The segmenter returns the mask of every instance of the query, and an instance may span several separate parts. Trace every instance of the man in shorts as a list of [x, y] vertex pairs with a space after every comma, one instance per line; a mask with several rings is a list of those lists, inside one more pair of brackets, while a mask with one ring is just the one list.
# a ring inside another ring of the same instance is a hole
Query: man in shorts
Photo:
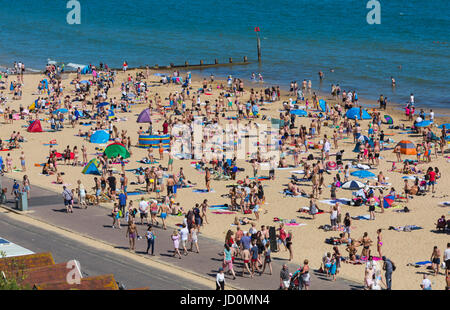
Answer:
[[180, 231], [181, 241], [181, 245], [184, 251], [184, 254], [185, 256], [188, 255], [187, 247], [186, 247], [187, 245], [189, 233], [189, 231], [186, 225], [187, 224], [183, 224], [183, 228]]
[[283, 264], [283, 266], [280, 272], [280, 288], [287, 291], [290, 285], [290, 276], [288, 268], [286, 264]]
[[141, 224], [143, 224], [143, 219], [145, 218], [147, 226], [148, 224], [148, 217], [149, 207], [148, 202], [144, 200], [144, 197], [142, 197], [140, 202], [139, 205], [139, 209], [141, 221]]

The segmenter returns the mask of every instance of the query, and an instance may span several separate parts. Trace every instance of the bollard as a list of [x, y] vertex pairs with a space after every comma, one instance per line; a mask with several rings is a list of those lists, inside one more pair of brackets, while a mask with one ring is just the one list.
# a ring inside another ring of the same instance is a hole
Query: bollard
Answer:
[[248, 62], [247, 61], [247, 56], [244, 56], [244, 63]]
[[20, 192], [19, 198], [18, 199], [17, 208], [21, 211], [28, 211], [28, 204], [27, 193], [25, 192]]
[[230, 56], [229, 61], [229, 63], [232, 63], [232, 58]]

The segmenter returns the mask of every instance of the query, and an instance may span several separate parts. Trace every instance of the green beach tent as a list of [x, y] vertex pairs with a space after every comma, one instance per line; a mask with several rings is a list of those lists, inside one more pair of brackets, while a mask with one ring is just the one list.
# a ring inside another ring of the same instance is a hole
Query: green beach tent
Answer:
[[120, 156], [125, 159], [130, 157], [130, 153], [129, 152], [123, 144], [119, 143], [112, 143], [105, 148], [104, 154], [109, 158]]

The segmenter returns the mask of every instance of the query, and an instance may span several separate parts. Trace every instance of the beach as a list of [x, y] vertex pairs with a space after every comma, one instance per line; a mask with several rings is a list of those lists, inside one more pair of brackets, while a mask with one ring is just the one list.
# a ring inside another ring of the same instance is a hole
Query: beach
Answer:
[[[381, 228], [383, 236], [382, 253], [396, 263], [397, 269], [393, 275], [393, 290], [418, 290], [426, 267], [414, 268], [406, 264], [429, 260], [435, 244], [443, 251], [448, 241], [448, 234], [434, 232], [437, 219], [444, 215], [448, 218], [450, 208], [438, 206], [449, 199], [450, 171], [448, 146], [445, 145], [446, 153], [435, 158], [433, 149], [431, 163], [419, 163], [418, 167], [425, 171], [428, 167], [438, 167], [442, 175], [436, 186], [436, 193], [429, 192], [424, 196], [415, 196], [408, 202], [399, 203], [402, 207], [407, 206], [411, 213], [398, 213], [392, 208], [387, 208], [383, 214], [377, 209], [375, 220], [352, 220], [352, 238], [360, 239], [365, 231], [374, 242], [371, 247], [372, 253], [376, 257], [376, 231]], [[302, 169], [296, 168], [275, 170], [275, 180], [262, 181], [266, 203], [260, 207], [260, 219], [256, 223], [257, 229], [262, 225], [279, 227], [279, 223], [274, 222], [274, 218], [293, 220], [304, 225], [286, 227], [293, 234], [293, 261], [301, 265], [306, 258], [310, 261], [311, 268], [318, 269], [324, 254], [331, 252], [333, 246], [325, 243], [325, 239], [339, 236], [340, 231], [325, 231], [318, 227], [330, 223], [329, 214], [318, 214], [313, 221], [307, 213], [297, 212], [300, 208], [309, 206], [309, 199], [304, 197], [286, 197], [281, 193], [288, 183], [292, 171]], [[41, 114], [43, 132], [29, 133], [26, 120], [16, 120], [11, 124], [5, 124], [2, 116], [0, 139], [7, 140], [13, 131], [19, 131], [27, 142], [20, 143], [21, 149], [0, 152], [4, 159], [10, 152], [16, 170], [5, 175], [20, 180], [26, 173], [31, 183], [62, 193], [62, 185], [51, 183], [56, 181], [56, 175], [47, 176], [42, 174], [41, 164], [47, 161], [50, 141], [56, 140], [56, 145], [51, 146], [61, 153], [68, 146], [86, 147], [89, 161], [108, 144], [94, 144], [77, 135], [80, 129], [85, 132], [91, 127], [78, 125], [73, 128], [66, 120], [62, 131], [45, 132], [51, 128], [47, 121], [48, 115]], [[136, 122], [137, 117], [148, 105], [143, 103], [131, 105], [131, 113], [115, 112], [120, 121], [113, 122], [119, 131], [126, 130], [131, 139], [130, 157], [125, 169], [153, 166], [136, 162], [147, 156], [147, 150], [135, 146], [138, 142], [138, 131], [141, 126], [145, 131], [148, 126]], [[230, 193], [226, 186], [236, 182], [211, 180], [212, 193], [194, 193], [191, 188], [179, 189], [175, 200], [186, 209], [190, 209], [207, 198], [209, 205], [229, 204], [231, 199], [220, 196]], [[201, 226], [201, 234], [222, 241], [229, 229], [235, 231], [236, 227], [232, 225], [236, 216], [243, 218], [241, 211], [234, 214], [214, 214], [208, 209], [208, 224]], [[391, 184], [388, 189], [393, 186], [398, 193], [402, 193], [404, 182], [402, 173], [390, 171], [396, 156], [392, 150], [381, 151], [380, 165], [371, 171], [376, 175], [381, 171]], [[19, 111], [19, 106], [28, 107], [40, 96], [35, 90], [40, 80], [47, 78], [42, 74], [25, 74], [22, 100], [8, 100], [6, 105]], [[82, 166], [65, 165], [60, 163], [57, 170], [64, 172], [63, 183], [71, 189], [76, 189], [78, 179], [83, 183], [89, 194], [93, 193], [93, 175], [82, 174]], [[161, 78], [153, 73], [172, 73], [168, 70], [152, 71], [145, 82], [150, 85], [148, 96], [151, 100], [156, 93], [161, 96], [163, 103], [168, 104], [169, 93], [181, 92], [181, 85], [159, 83]], [[174, 174], [182, 167], [187, 179], [198, 185], [194, 188], [205, 188], [205, 174], [195, 169], [191, 163], [196, 160], [180, 160], [175, 158], [173, 169]], [[282, 95], [279, 101], [261, 104], [260, 115], [278, 119], [283, 102], [295, 97], [287, 95], [287, 91], [282, 90]], [[365, 264], [356, 265], [341, 263], [340, 277], [363, 283]], [[414, 134], [402, 133], [408, 130], [389, 129], [387, 124], [381, 127], [395, 143], [389, 143], [392, 149], [400, 140], [410, 140], [415, 144], [422, 141], [422, 137]], [[352, 135], [348, 137], [344, 134], [345, 139], [339, 140], [337, 149], [332, 146], [331, 154], [344, 149], [343, 160], [356, 159], [355, 146]], [[108, 92], [108, 98], [121, 97], [120, 84], [144, 69], [117, 73], [115, 84]], [[392, 116], [395, 125], [411, 126], [413, 122], [405, 120], [405, 113], [398, 108], [402, 105], [389, 104], [387, 111], [381, 113]], [[328, 211], [331, 206], [319, 201], [330, 199], [330, 185], [338, 170], [323, 174], [325, 179], [323, 192], [318, 200], [319, 208]], [[217, 85], [227, 85], [227, 81], [216, 79], [208, 95], [201, 94], [202, 103], [206, 100], [214, 103], [222, 89], [217, 89]], [[348, 213], [353, 217], [369, 214], [367, 205], [361, 207], [341, 205], [343, 214]], [[237, 166], [246, 170], [238, 173], [237, 180], [242, 180], [247, 176], [253, 177], [251, 164], [244, 159], [237, 159]], [[73, 96], [74, 86], [69, 83], [76, 78], [76, 73], [63, 74], [62, 82], [64, 93]], [[153, 131], [162, 130], [163, 118], [159, 113], [152, 113]], [[407, 232], [389, 230], [390, 226], [401, 226], [416, 225], [424, 229]], [[444, 289], [444, 275], [430, 276], [434, 289]], [[250, 88], [259, 89], [261, 85], [244, 82], [245, 93], [239, 100], [243, 102], [248, 101]], [[307, 140], [316, 143], [322, 139], [325, 133], [331, 139], [334, 129], [323, 125], [320, 137]], [[193, 74], [191, 93], [202, 87], [203, 76]], [[352, 198], [352, 190], [337, 189], [337, 198]], [[310, 117], [296, 117], [296, 128], [302, 125], [309, 127]], [[172, 227], [183, 222], [181, 217], [169, 216], [166, 223]], [[129, 196], [137, 206], [141, 197], [155, 198], [155, 193]], [[329, 95], [320, 92], [319, 98], [325, 100], [330, 107], [337, 102]], [[281, 246], [281, 251], [272, 254], [274, 258], [286, 259], [290, 256]], [[24, 151], [27, 171], [21, 173], [19, 155]], [[311, 149], [300, 157], [306, 159], [308, 153], [320, 158], [320, 149]], [[450, 117], [436, 116], [435, 124], [450, 123]], [[360, 99], [359, 103], [365, 106], [378, 106], [377, 101]], [[363, 120], [361, 128], [366, 136], [370, 120]], [[145, 185], [128, 185], [128, 192], [142, 189]], [[307, 181], [301, 188], [310, 194], [312, 185]], [[164, 153], [164, 159], [155, 165], [167, 166], [168, 156]], [[255, 123], [270, 125], [271, 121], [258, 118]], [[136, 181], [134, 173], [126, 172], [129, 182]], [[226, 116], [236, 116], [236, 109], [233, 104], [233, 111], [225, 112]], [[428, 113], [429, 107], [417, 104], [417, 113], [422, 108]], [[447, 110], [432, 108], [438, 114], [448, 114]], [[88, 212], [90, 207], [86, 210], [74, 209], [74, 221], [78, 212]], [[412, 155], [402, 155], [402, 159], [417, 159]], [[348, 256], [342, 244], [339, 248], [343, 256]], [[268, 177], [269, 171], [260, 169], [260, 174]], [[11, 99], [8, 84], [4, 94]], [[222, 125], [230, 122], [219, 116]], [[293, 160], [291, 155], [286, 157], [289, 165]], [[247, 231], [251, 225], [243, 225], [242, 229]], [[153, 152], [158, 161], [158, 149]], [[112, 203], [102, 203], [112, 209]], [[90, 75], [85, 75], [81, 79], [90, 79]], [[254, 214], [244, 215], [254, 219]], [[311, 101], [311, 94], [304, 96]], [[440, 129], [434, 129], [437, 136]], [[16, 78], [11, 74], [10, 81]], [[359, 254], [363, 247], [358, 247]], [[367, 181], [352, 177], [363, 182]]]

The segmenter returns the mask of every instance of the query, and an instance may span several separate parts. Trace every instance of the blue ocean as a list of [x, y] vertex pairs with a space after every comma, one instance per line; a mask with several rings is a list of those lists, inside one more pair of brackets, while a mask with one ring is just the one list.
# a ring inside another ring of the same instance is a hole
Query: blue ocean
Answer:
[[[417, 104], [433, 107], [450, 107], [450, 1], [446, 0], [380, 0], [380, 24], [368, 24], [366, 17], [369, 12], [366, 0], [274, 0], [243, 1], [189, 0], [141, 1], [99, 0], [93, 1], [81, 0], [81, 24], [69, 25], [65, 19], [69, 11], [66, 0], [26, 0], [10, 1], [0, 0], [0, 65], [11, 65], [13, 61], [23, 61], [29, 68], [42, 69], [49, 59], [71, 65], [97, 64], [101, 61], [112, 67], [120, 67], [125, 59], [130, 67], [175, 64], [213, 62], [215, 58], [224, 63], [231, 57], [238, 62], [246, 55], [251, 64], [244, 66], [222, 67], [198, 72], [207, 75], [214, 73], [217, 77], [234, 76], [248, 79], [253, 72], [262, 74], [265, 82], [287, 88], [291, 80], [311, 79], [313, 88], [328, 92], [332, 83], [339, 83], [342, 89], [356, 89], [361, 98], [377, 99], [380, 94], [387, 96], [389, 101], [403, 103], [407, 101], [411, 92], [415, 94]], [[262, 64], [257, 63], [256, 34], [253, 28], [257, 26], [261, 29]], [[318, 73], [321, 69], [325, 75], [323, 82], [319, 84]], [[395, 90], [391, 86], [391, 75], [398, 81]]]

